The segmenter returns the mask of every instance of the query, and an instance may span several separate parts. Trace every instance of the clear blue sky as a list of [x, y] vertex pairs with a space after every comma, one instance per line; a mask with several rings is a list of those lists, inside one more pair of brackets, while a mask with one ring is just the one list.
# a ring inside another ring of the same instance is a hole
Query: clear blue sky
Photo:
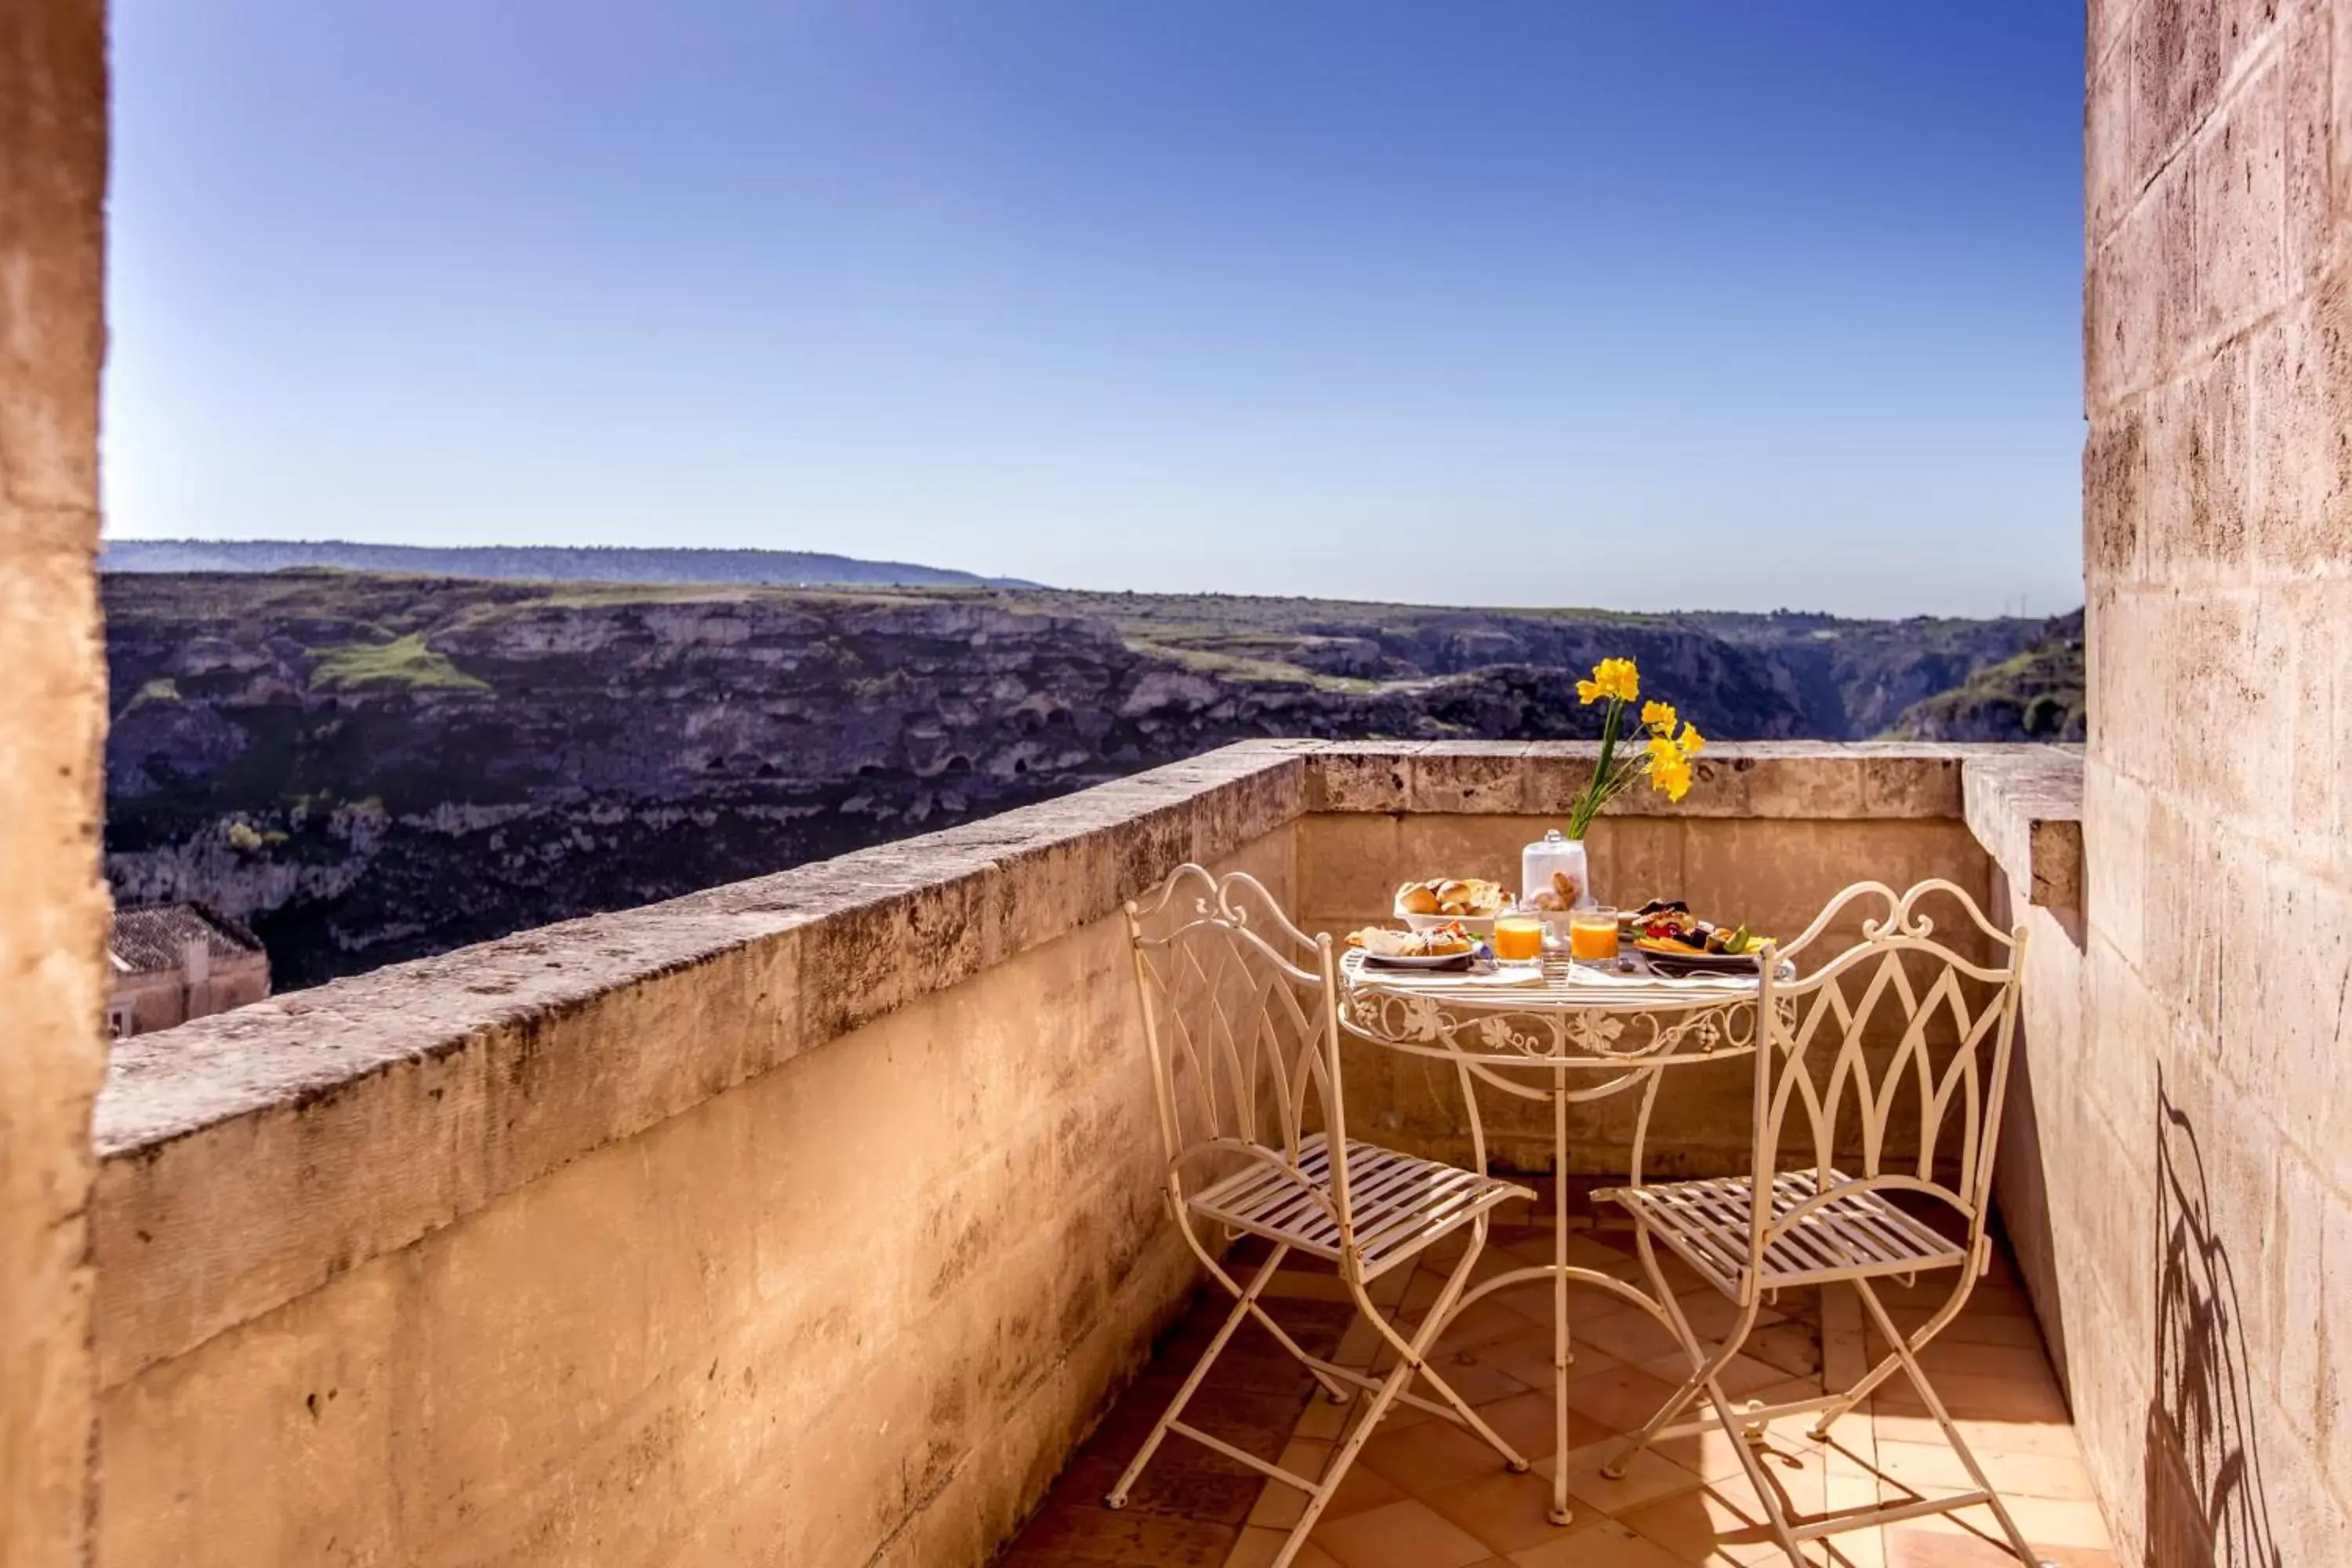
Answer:
[[2081, 6], [2054, 0], [116, 0], [112, 306], [104, 474], [113, 534], [818, 548], [1112, 588], [1324, 594], [1437, 602], [1978, 612], [2079, 602]]

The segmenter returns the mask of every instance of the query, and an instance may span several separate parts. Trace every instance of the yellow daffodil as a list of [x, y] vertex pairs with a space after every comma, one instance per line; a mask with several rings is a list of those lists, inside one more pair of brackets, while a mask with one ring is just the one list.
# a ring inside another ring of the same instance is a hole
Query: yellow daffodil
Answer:
[[1686, 794], [1692, 784], [1692, 772], [1686, 760], [1670, 741], [1662, 738], [1652, 742], [1647, 769], [1652, 785], [1673, 801], [1678, 801]]
[[[1599, 768], [1570, 811], [1570, 837], [1580, 839], [1603, 805], [1644, 775], [1654, 789], [1679, 803], [1696, 780], [1689, 758], [1706, 744], [1696, 730], [1683, 723], [1674, 705], [1658, 700], [1641, 704], [1639, 672], [1633, 658], [1603, 658], [1593, 668], [1591, 679], [1576, 682], [1577, 696], [1585, 706], [1606, 701]], [[1642, 729], [1628, 735], [1628, 711], [1637, 706]]]
[[[1592, 681], [1603, 696], [1612, 696], [1622, 703], [1632, 703], [1642, 696], [1642, 672], [1635, 670], [1631, 658], [1605, 658], [1592, 668]], [[1583, 687], [1578, 687], [1578, 693], [1583, 693]]]

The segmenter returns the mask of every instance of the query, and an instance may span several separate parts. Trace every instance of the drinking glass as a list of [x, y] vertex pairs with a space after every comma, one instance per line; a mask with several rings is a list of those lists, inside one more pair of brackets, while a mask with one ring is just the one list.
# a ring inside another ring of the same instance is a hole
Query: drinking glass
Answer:
[[1608, 907], [1575, 910], [1570, 921], [1570, 955], [1575, 961], [1588, 963], [1612, 963], [1619, 957], [1619, 918], [1616, 910]]
[[1544, 922], [1535, 916], [1516, 914], [1497, 917], [1493, 930], [1492, 943], [1496, 961], [1503, 963], [1528, 964], [1540, 963], [1545, 930]]

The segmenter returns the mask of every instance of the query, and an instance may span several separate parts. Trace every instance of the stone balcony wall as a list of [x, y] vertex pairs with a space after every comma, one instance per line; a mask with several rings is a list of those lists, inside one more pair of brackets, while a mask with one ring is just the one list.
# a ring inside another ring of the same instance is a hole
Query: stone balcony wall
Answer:
[[2103, 0], [2089, 6], [2086, 166], [2084, 518], [2091, 730], [2085, 776], [2089, 895], [2084, 1047], [2042, 1135], [2074, 1161], [2052, 1205], [2066, 1223], [2059, 1263], [2084, 1279], [2065, 1334], [2084, 1437], [2117, 1508], [2119, 1538], [2148, 1563], [2341, 1563], [2352, 1540], [2352, 1446], [2344, 1357], [2352, 1346], [2352, 1093], [2347, 1093], [2347, 996], [2352, 996], [2352, 0]]
[[[102, 1471], [98, 1560], [110, 1568], [309, 1560], [623, 1564], [702, 1561], [976, 1564], [1019, 1521], [1193, 1279], [1159, 1208], [1159, 1152], [1119, 904], [1186, 858], [1254, 870], [1311, 925], [1343, 930], [1378, 916], [1402, 863], [1472, 855], [1496, 872], [1566, 806], [1590, 748], [1262, 742], [956, 830], [637, 910], [549, 928], [123, 1043], [100, 1104], [97, 1237]], [[2040, 854], [2032, 825], [1992, 832], [1975, 796], [2019, 760], [2000, 748], [1721, 747], [1682, 806], [1635, 801], [1595, 836], [1599, 875], [1746, 900], [1793, 927], [1844, 879], [1943, 875], [1997, 892], [2003, 878], [1976, 834]], [[1368, 1075], [1350, 1100], [1393, 1097], [1396, 1142], [1458, 1136], [1430, 1104]]]
[[98, 866], [106, 679], [93, 562], [100, 531], [97, 442], [106, 328], [103, 315], [108, 86], [104, 11], [99, 0], [11, 0], [0, 8], [0, 1564], [80, 1563], [94, 1504], [89, 1196], [96, 1172], [87, 1131], [104, 1062], [107, 898]]

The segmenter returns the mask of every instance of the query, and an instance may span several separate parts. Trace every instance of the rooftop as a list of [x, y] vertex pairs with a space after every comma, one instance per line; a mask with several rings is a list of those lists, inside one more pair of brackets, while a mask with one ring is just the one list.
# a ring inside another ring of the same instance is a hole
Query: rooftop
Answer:
[[172, 972], [183, 966], [188, 943], [203, 943], [215, 961], [264, 952], [263, 943], [242, 923], [199, 901], [117, 908], [113, 912], [109, 942], [113, 966], [120, 973], [153, 973]]

